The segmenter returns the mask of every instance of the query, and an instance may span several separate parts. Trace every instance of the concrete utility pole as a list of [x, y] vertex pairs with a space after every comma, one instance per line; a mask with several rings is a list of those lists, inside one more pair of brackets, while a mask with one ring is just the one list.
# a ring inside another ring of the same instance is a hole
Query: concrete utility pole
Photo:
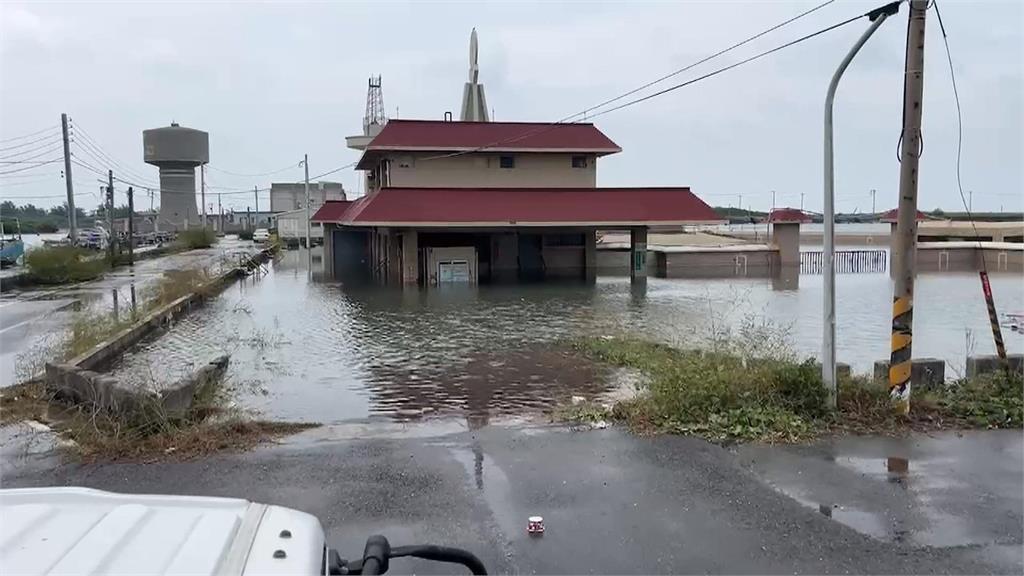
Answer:
[[872, 200], [872, 215], [876, 214], [876, 190], [871, 188], [870, 193]]
[[207, 215], [205, 197], [205, 164], [200, 164], [201, 188], [202, 216], [202, 227], [205, 229], [207, 226]]
[[800, 206], [800, 210], [803, 211], [804, 209], [804, 201], [805, 193], [802, 192], [800, 195], [801, 197]]
[[255, 217], [258, 223], [259, 216], [258, 189], [258, 187], [254, 185], [254, 195]]
[[112, 170], [108, 170], [107, 205], [108, 241], [108, 256], [111, 267], [114, 267], [115, 249], [115, 234], [113, 222], [114, 222], [114, 194]]
[[305, 200], [306, 222], [306, 246], [310, 262], [311, 264], [311, 225], [310, 221], [311, 217], [310, 204], [309, 179], [308, 160], [308, 154], [303, 157], [305, 158], [303, 162], [305, 170]]
[[221, 201], [221, 194], [219, 193], [217, 194], [218, 200], [218, 217], [217, 234], [223, 234], [223, 211]]
[[917, 228], [917, 199], [924, 82], [923, 78], [926, 16], [928, 0], [911, 0], [906, 46], [902, 139], [898, 210], [894, 262], [896, 268], [892, 318], [891, 351], [889, 374], [890, 393], [899, 412], [907, 414], [910, 406], [913, 311], [913, 297], [916, 268]]
[[968, 210], [973, 213], [973, 190], [969, 190], [968, 193]]
[[824, 232], [823, 268], [824, 300], [823, 304], [822, 379], [828, 393], [828, 406], [833, 409], [837, 404], [837, 391], [835, 331], [836, 320], [835, 307], [835, 193], [834, 170], [833, 129], [833, 106], [837, 88], [843, 74], [859, 51], [885, 20], [899, 9], [896, 3], [870, 13], [871, 24], [840, 63], [832, 78], [827, 91], [824, 109], [824, 196], [823, 214]]
[[128, 249], [129, 265], [134, 267], [134, 251], [133, 247], [134, 241], [134, 212], [133, 189], [130, 185], [127, 192], [128, 198]]
[[77, 217], [74, 197], [71, 164], [71, 156], [69, 142], [68, 121], [66, 113], [62, 113], [61, 117], [63, 141], [63, 146], [65, 173], [65, 180], [67, 195], [68, 223], [69, 227], [69, 234], [72, 244], [76, 243], [77, 237]]
[[776, 191], [772, 189], [771, 193], [772, 197], [771, 206], [771, 210], [774, 210], [776, 206]]

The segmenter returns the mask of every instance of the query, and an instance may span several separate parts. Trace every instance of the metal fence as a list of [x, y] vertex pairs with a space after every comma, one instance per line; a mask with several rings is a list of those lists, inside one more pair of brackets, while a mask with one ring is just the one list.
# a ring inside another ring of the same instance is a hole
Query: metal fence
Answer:
[[[887, 250], [879, 250], [835, 250], [835, 273], [878, 273], [887, 271]], [[824, 251], [807, 251], [800, 253], [800, 273], [805, 274], [820, 274], [824, 272]]]

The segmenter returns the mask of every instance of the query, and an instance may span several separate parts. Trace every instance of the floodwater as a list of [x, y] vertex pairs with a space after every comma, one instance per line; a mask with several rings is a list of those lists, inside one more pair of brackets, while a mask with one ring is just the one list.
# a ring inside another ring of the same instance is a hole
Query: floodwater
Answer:
[[[632, 334], [682, 345], [727, 330], [739, 332], [744, 325], [760, 326], [771, 342], [784, 340], [801, 355], [820, 354], [822, 277], [801, 276], [799, 290], [774, 290], [770, 279], [648, 279], [645, 290], [632, 287], [627, 277], [599, 277], [595, 283], [508, 285], [435, 289], [357, 288], [311, 280], [305, 268], [306, 252], [294, 251], [268, 266], [267, 274], [237, 283], [205, 308], [186, 317], [166, 333], [144, 343], [112, 368], [113, 375], [155, 385], [170, 382], [221, 353], [233, 354], [228, 374], [238, 404], [273, 417], [334, 423], [376, 416], [405, 420], [446, 413], [481, 418], [538, 411], [572, 395], [595, 396], [616, 384], [609, 373], [566, 352], [561, 343], [573, 337]], [[976, 273], [921, 274], [917, 282], [914, 356], [946, 359], [949, 377], [962, 371], [967, 353], [994, 353], [988, 318]], [[892, 286], [887, 274], [841, 275], [837, 283], [838, 359], [851, 364], [855, 372], [870, 372], [873, 361], [888, 357]], [[992, 275], [996, 303], [1003, 313], [1024, 311], [1020, 276]], [[1024, 351], [1024, 335], [1004, 327], [1004, 338], [1011, 353]], [[760, 335], [752, 341], [767, 345]]]

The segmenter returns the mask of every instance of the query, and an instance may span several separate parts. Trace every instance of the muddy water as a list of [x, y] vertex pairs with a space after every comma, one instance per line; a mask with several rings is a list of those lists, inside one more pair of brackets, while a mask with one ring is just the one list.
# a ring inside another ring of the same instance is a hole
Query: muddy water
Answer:
[[[439, 414], [458, 414], [480, 419], [540, 409], [563, 397], [595, 394], [610, 387], [608, 374], [564, 351], [557, 343], [575, 336], [631, 333], [677, 344], [695, 341], [711, 333], [750, 322], [770, 324], [771, 340], [784, 339], [801, 354], [817, 355], [820, 348], [822, 277], [801, 276], [799, 290], [774, 291], [770, 279], [684, 280], [649, 279], [645, 291], [632, 288], [628, 278], [600, 277], [595, 284], [556, 284], [462, 287], [431, 291], [348, 287], [308, 279], [303, 252], [289, 252], [262, 277], [235, 285], [200, 312], [188, 316], [167, 333], [144, 344], [113, 368], [114, 375], [150, 382], [168, 382], [222, 352], [233, 354], [229, 375], [238, 403], [275, 417], [335, 422], [381, 415], [404, 420]], [[963, 369], [965, 353], [992, 353], [991, 336], [976, 274], [939, 274], [918, 277], [915, 328], [915, 356], [944, 358], [954, 373]], [[868, 372], [874, 360], [887, 357], [891, 287], [887, 274], [842, 276], [838, 282], [838, 357], [859, 372]], [[993, 289], [1002, 312], [1024, 312], [1020, 277], [993, 276]], [[1011, 353], [1024, 350], [1024, 336], [1005, 328], [1004, 335]]]

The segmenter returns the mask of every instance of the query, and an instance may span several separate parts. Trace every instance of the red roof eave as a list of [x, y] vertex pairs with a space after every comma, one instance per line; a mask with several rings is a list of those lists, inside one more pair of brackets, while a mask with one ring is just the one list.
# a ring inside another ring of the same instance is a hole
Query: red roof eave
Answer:
[[439, 227], [617, 226], [672, 225], [722, 222], [712, 209], [686, 188], [384, 188], [356, 201], [342, 214], [329, 222], [354, 226]]

